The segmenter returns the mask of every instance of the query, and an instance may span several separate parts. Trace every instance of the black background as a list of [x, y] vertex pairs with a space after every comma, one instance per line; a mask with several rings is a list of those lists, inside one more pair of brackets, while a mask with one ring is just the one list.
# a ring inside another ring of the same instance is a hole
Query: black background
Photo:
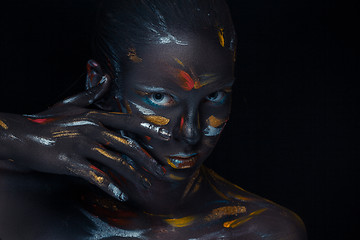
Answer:
[[[359, 202], [356, 193], [359, 187], [355, 177], [360, 168], [355, 164], [359, 157], [359, 142], [355, 133], [359, 128], [359, 120], [355, 118], [358, 111], [358, 88], [355, 83], [360, 80], [359, 41], [358, 35], [360, 19], [359, 3], [316, 0], [311, 1], [259, 0], [229, 1], [239, 39], [239, 45], [237, 61], [237, 81], [234, 92], [232, 117], [214, 153], [206, 164], [228, 179], [246, 189], [276, 202], [296, 212], [305, 221], [310, 239], [357, 239], [355, 226], [359, 226]], [[96, 9], [96, 0], [66, 0], [36, 1], [17, 0], [2, 3], [0, 13], [0, 112], [35, 113], [43, 110], [64, 97], [82, 90], [83, 86], [86, 61], [90, 58], [90, 37]]]

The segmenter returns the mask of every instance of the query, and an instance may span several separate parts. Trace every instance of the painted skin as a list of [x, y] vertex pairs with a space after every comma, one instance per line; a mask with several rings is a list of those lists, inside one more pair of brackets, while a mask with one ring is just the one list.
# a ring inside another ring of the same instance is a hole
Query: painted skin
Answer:
[[[124, 99], [121, 103], [123, 109], [118, 109], [116, 104], [103, 107], [111, 110], [107, 112], [90, 110], [84, 108], [106, 94], [110, 79], [103, 80], [98, 64], [90, 61], [88, 70], [92, 80], [88, 83], [89, 91], [68, 99], [42, 114], [26, 117], [1, 113], [1, 146], [7, 146], [0, 153], [3, 159], [11, 158], [17, 163], [37, 171], [78, 176], [95, 185], [118, 200], [98, 192], [84, 184], [73, 184], [61, 186], [62, 198], [79, 197], [86, 212], [80, 212], [78, 216], [86, 216], [99, 228], [89, 225], [88, 219], [83, 220], [58, 213], [59, 219], [54, 219], [51, 212], [35, 204], [39, 200], [44, 201], [44, 193], [40, 191], [35, 198], [27, 200], [26, 204], [42, 217], [33, 217], [30, 226], [43, 225], [54, 236], [73, 236], [69, 239], [90, 239], [80, 234], [83, 228], [95, 239], [115, 236], [142, 239], [265, 239], [283, 239], [296, 240], [305, 239], [302, 223], [293, 213], [231, 184], [211, 171], [201, 166], [215, 145], [230, 112], [230, 88], [233, 82], [233, 55], [223, 50], [222, 45], [213, 45], [200, 38], [189, 39], [189, 45], [166, 44], [135, 51], [141, 61], [134, 61], [124, 85]], [[0, 230], [6, 236], [11, 236], [11, 228], [16, 222], [0, 220], [6, 228]], [[204, 75], [217, 76], [215, 80], [196, 88], [195, 81], [201, 82]], [[33, 177], [35, 189], [43, 190], [41, 178]], [[26, 199], [20, 190], [18, 195], [7, 197], [6, 202], [13, 197], [17, 202]], [[15, 193], [22, 186], [4, 172], [4, 176], [12, 179]], [[19, 216], [29, 216], [26, 211], [20, 207]], [[0, 213], [12, 207], [0, 205]], [[125, 130], [124, 135], [108, 129]], [[179, 78], [174, 77], [174, 72], [182, 73]], [[75, 230], [70, 226], [82, 226]], [[48, 118], [52, 121], [39, 120]], [[4, 182], [0, 186], [4, 190]]]

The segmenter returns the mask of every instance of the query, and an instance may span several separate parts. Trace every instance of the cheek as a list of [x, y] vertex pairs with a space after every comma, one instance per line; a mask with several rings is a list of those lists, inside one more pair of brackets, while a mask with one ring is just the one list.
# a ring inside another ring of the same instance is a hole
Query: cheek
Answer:
[[209, 137], [216, 137], [220, 135], [227, 121], [227, 118], [220, 118], [213, 115], [212, 115], [206, 119], [203, 131], [204, 136]]

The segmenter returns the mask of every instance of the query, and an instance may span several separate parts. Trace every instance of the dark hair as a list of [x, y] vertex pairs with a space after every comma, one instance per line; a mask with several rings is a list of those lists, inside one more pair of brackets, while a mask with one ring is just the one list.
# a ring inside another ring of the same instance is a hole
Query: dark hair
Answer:
[[100, 5], [97, 20], [93, 45], [93, 50], [94, 58], [102, 65], [103, 69], [115, 79], [116, 89], [121, 90], [121, 80], [126, 72], [129, 62], [129, 52], [136, 51], [148, 45], [155, 44], [164, 44], [169, 43], [186, 44], [185, 40], [180, 37], [182, 33], [192, 33], [196, 35], [205, 33], [213, 35], [214, 41], [219, 41], [222, 46], [230, 51], [235, 52], [236, 44], [236, 36], [228, 7], [225, 0], [103, 0]]

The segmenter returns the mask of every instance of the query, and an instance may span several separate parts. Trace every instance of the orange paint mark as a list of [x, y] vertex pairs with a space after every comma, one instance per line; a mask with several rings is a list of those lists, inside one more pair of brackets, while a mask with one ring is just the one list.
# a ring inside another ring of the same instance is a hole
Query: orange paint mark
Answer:
[[189, 74], [184, 71], [181, 70], [179, 74], [181, 79], [182, 79], [181, 86], [184, 90], [189, 91], [193, 89], [194, 87], [194, 83], [195, 85], [194, 81]]
[[151, 115], [147, 116], [143, 116], [143, 118], [150, 122], [154, 124], [164, 126], [162, 125], [167, 125], [170, 121], [170, 119], [160, 116], [154, 116]]
[[7, 124], [5, 124], [1, 119], [0, 121], [0, 125], [3, 129], [7, 130], [8, 128]]
[[43, 119], [37, 118], [39, 119], [34, 119], [28, 118], [29, 121], [40, 124], [44, 124], [52, 122], [56, 120], [56, 118], [47, 118]]
[[224, 32], [224, 28], [219, 28], [218, 31], [218, 35], [220, 44], [223, 48], [225, 45]]
[[217, 118], [216, 117], [212, 115], [213, 116], [211, 116], [206, 120], [207, 124], [211, 126], [212, 127], [216, 128], [220, 126], [226, 122], [226, 120]]

